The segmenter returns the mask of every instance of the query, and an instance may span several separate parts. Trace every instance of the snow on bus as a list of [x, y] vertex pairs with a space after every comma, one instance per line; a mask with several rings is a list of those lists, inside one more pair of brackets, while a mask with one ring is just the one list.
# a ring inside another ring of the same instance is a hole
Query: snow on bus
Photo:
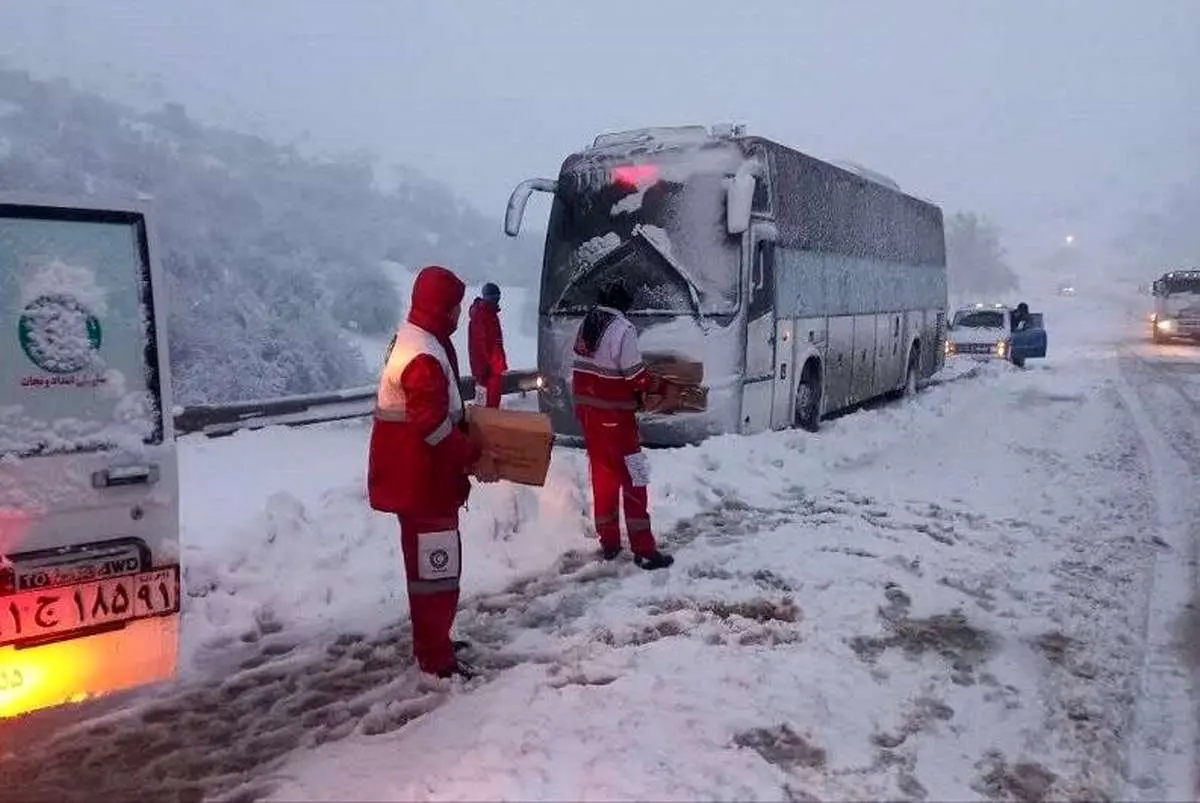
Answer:
[[942, 344], [947, 306], [945, 250], [942, 212], [936, 205], [901, 191], [894, 181], [859, 166], [838, 167], [730, 124], [708, 130], [701, 126], [656, 127], [599, 135], [591, 146], [564, 158], [556, 179], [531, 178], [517, 184], [504, 215], [506, 234], [518, 236], [528, 198], [536, 191], [553, 195], [544, 248], [538, 315], [539, 406], [564, 440], [580, 436], [570, 397], [571, 348], [581, 319], [609, 282], [619, 279], [632, 289], [630, 319], [637, 328], [642, 350], [660, 352], [703, 365], [709, 391], [705, 409], [640, 419], [642, 443], [673, 447], [723, 433], [747, 434], [796, 426], [817, 430], [821, 419], [889, 393], [911, 394], [943, 366]]
[[136, 209], [0, 197], [0, 331], [12, 333], [0, 339], [0, 719], [174, 677], [177, 661], [180, 600], [178, 477], [171, 410], [164, 307], [145, 214]]

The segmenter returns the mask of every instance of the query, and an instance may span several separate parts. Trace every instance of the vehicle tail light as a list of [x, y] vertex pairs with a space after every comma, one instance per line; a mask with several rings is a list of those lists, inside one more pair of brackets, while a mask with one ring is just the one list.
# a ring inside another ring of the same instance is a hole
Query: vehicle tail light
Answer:
[[615, 167], [611, 169], [611, 180], [615, 184], [631, 188], [635, 188], [651, 184], [658, 180], [659, 172], [657, 165], [647, 164], [635, 164]]

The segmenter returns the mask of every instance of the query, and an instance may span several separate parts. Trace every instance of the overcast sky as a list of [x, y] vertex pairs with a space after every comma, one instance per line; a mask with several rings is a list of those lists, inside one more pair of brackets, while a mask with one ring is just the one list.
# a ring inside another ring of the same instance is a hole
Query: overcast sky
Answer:
[[499, 221], [511, 185], [530, 175], [553, 175], [563, 157], [602, 131], [649, 125], [744, 120], [751, 129], [821, 157], [855, 160], [894, 177], [910, 192], [936, 200], [949, 211], [965, 208], [987, 212], [1005, 226], [1012, 246], [1035, 250], [1070, 231], [1100, 233], [1115, 218], [1164, 193], [1175, 175], [1200, 166], [1200, 0], [1014, 0], [1010, 2], [887, 0], [599, 0], [0, 0], [0, 57], [41, 74], [61, 74], [121, 98], [133, 90], [184, 103], [196, 116], [292, 141], [306, 134], [314, 147], [365, 148], [438, 177]]

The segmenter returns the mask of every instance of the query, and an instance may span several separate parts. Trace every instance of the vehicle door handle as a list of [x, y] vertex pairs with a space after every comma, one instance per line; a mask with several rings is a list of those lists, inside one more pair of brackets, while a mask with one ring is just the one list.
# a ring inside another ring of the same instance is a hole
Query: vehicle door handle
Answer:
[[97, 489], [128, 486], [141, 484], [150, 485], [157, 483], [161, 477], [158, 465], [133, 465], [99, 470], [91, 473], [92, 486]]
[[780, 363], [779, 380], [787, 380], [787, 363]]

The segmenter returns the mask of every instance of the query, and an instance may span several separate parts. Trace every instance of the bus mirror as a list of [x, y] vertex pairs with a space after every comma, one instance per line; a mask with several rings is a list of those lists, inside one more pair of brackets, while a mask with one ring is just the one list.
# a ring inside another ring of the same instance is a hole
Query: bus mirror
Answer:
[[732, 179], [728, 189], [726, 210], [727, 214], [727, 230], [730, 235], [739, 235], [745, 232], [750, 226], [752, 204], [756, 186], [756, 178], [748, 168], [748, 164], [739, 169]]
[[506, 210], [504, 226], [505, 233], [512, 238], [518, 235], [528, 200], [533, 191], [539, 191], [554, 194], [557, 189], [557, 182], [549, 179], [534, 178], [526, 180], [517, 185], [510, 196]]

